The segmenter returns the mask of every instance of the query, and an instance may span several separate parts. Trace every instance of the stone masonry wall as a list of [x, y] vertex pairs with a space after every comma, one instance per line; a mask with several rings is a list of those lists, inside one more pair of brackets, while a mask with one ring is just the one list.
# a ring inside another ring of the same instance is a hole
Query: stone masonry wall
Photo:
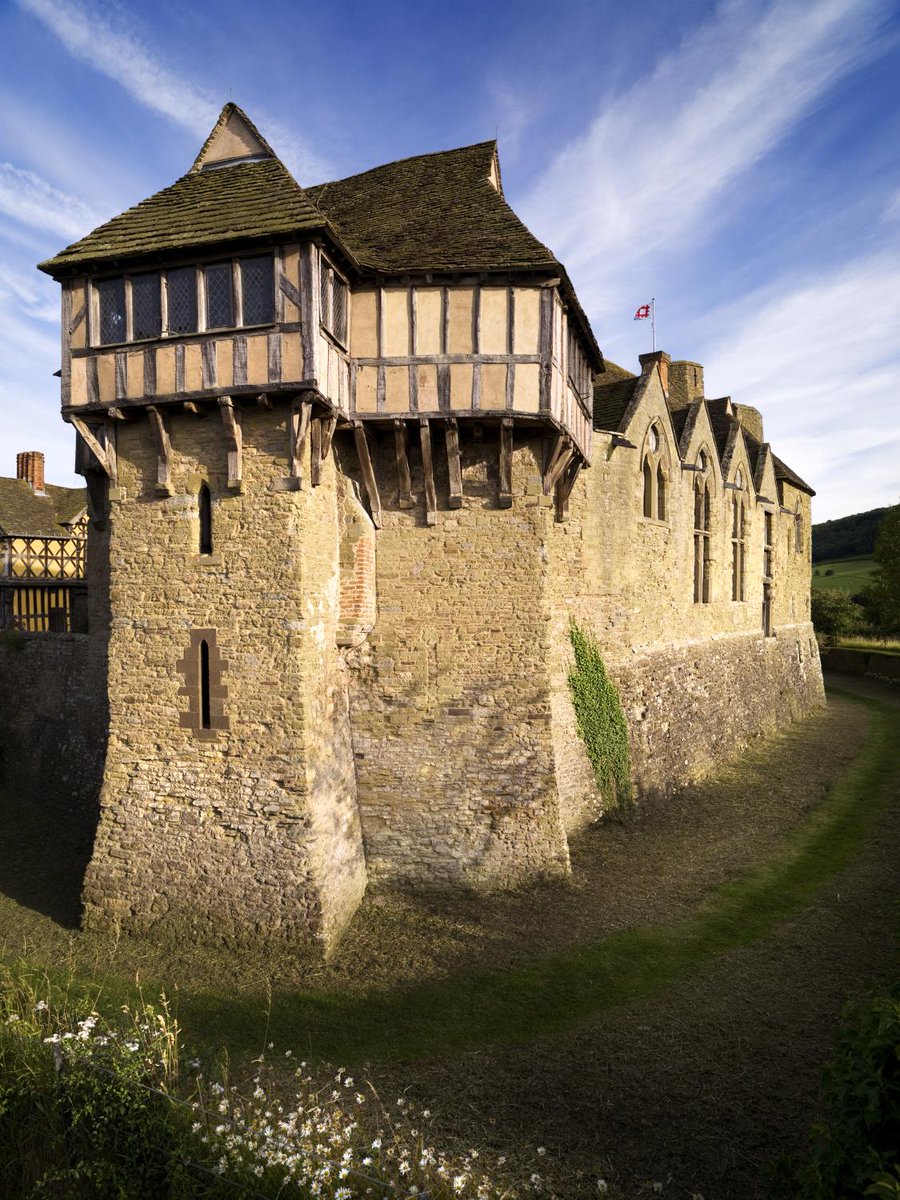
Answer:
[[[334, 463], [325, 463], [320, 487], [287, 490], [287, 410], [246, 409], [242, 413], [244, 486], [240, 495], [227, 490], [225, 433], [217, 417], [170, 417], [174, 496], [156, 496], [156, 445], [145, 420], [118, 425], [119, 490], [112, 493], [108, 523], [110, 628], [109, 647], [110, 738], [97, 841], [84, 888], [85, 919], [142, 929], [158, 923], [190, 927], [207, 936], [231, 938], [316, 938], [330, 946], [354, 911], [366, 882], [348, 726], [346, 672], [336, 644], [339, 578], [338, 496]], [[210, 729], [197, 728], [197, 665], [188, 670], [207, 629], [214, 633], [211, 655]], [[205, 480], [213, 498], [213, 554], [199, 554], [198, 491]]]
[[[425, 525], [421, 456], [416, 435], [409, 451], [417, 509], [400, 510], [393, 435], [370, 433], [383, 510], [383, 527], [377, 535], [377, 621], [354, 677], [351, 707], [358, 787], [370, 880], [425, 885], [507, 885], [541, 873], [556, 874], [568, 870], [568, 850], [557, 801], [546, 666], [547, 636], [544, 606], [546, 524], [549, 512], [535, 494], [541, 440], [517, 441], [513, 464], [513, 507], [498, 507], [498, 433], [486, 425], [480, 436], [460, 422], [464, 505], [451, 511], [443, 438], [434, 434], [434, 456], [439, 513], [435, 526]], [[358, 469], [351, 446], [342, 459], [349, 473]]]
[[0, 694], [5, 698], [0, 708], [0, 788], [42, 804], [49, 800], [79, 809], [89, 816], [95, 812], [103, 770], [106, 729], [106, 712], [101, 643], [91, 636], [71, 634], [34, 635], [10, 634], [0, 640]]

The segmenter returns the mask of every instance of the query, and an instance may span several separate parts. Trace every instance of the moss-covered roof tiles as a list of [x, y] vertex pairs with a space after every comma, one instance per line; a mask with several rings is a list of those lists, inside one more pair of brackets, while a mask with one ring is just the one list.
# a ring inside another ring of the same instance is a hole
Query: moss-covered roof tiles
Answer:
[[812, 497], [816, 494], [814, 490], [780, 459], [773, 453], [772, 458], [776, 479], [780, 482], [787, 482], [796, 488], [806, 492]]
[[386, 273], [425, 270], [443, 271], [514, 268], [555, 269], [556, 257], [527, 229], [489, 180], [497, 145], [490, 141], [466, 147], [413, 157], [387, 164], [347, 178], [307, 189], [309, 195], [332, 224], [341, 239], [362, 264]]
[[127, 260], [183, 248], [198, 247], [323, 228], [326, 220], [279, 160], [272, 158], [204, 171], [192, 171], [167, 188], [116, 217], [40, 265], [47, 274], [58, 275], [73, 267], [100, 266], [107, 260]]
[[86, 490], [48, 485], [46, 496], [36, 495], [27, 481], [19, 478], [0, 477], [0, 531], [7, 535], [25, 535], [37, 537], [55, 537], [65, 533], [64, 525], [75, 519], [86, 506]]
[[632, 401], [639, 380], [636, 376], [618, 379], [612, 382], [595, 386], [593, 397], [593, 429], [611, 432], [619, 432], [623, 419]]

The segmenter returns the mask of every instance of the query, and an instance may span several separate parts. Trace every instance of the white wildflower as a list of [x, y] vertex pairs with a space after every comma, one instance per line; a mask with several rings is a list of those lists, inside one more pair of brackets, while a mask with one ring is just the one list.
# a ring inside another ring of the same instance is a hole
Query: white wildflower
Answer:
[[456, 1175], [452, 1181], [452, 1187], [455, 1192], [460, 1193], [464, 1190], [468, 1181], [466, 1175]]
[[547, 1152], [545, 1147], [539, 1146], [536, 1151], [539, 1156], [545, 1156]]
[[597, 1188], [598, 1194], [602, 1195], [606, 1195], [608, 1192], [608, 1185], [605, 1179], [599, 1178], [597, 1181]]
[[49, 1006], [45, 1000], [41, 1000], [34, 1006], [33, 1011], [35, 1013], [47, 1011]]

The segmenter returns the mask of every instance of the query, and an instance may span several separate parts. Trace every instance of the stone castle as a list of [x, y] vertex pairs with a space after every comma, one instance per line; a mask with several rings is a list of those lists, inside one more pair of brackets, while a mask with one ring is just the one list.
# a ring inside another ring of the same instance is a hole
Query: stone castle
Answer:
[[85, 920], [140, 930], [172, 921], [209, 937], [311, 939], [333, 946], [369, 885], [504, 886], [569, 870], [568, 837], [607, 809], [577, 729], [568, 683], [571, 621], [594, 635], [623, 700], [639, 794], [664, 793], [822, 700], [821, 670], [809, 615], [810, 488], [770, 451], [756, 410], [704, 395], [702, 367], [657, 353], [642, 356], [638, 375], [605, 363], [565, 269], [505, 202], [495, 142], [411, 158], [317, 187], [301, 188], [242, 111], [229, 103], [186, 176], [41, 264], [62, 285], [62, 416], [77, 430], [78, 464], [90, 492], [88, 635], [67, 635], [88, 702], [59, 735], [100, 795], [98, 828], [83, 891]]

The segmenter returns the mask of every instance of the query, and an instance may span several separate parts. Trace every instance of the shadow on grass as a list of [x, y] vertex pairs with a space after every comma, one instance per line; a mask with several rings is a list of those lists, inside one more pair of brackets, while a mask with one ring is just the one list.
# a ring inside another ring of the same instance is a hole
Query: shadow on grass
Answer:
[[74, 804], [70, 799], [56, 796], [49, 791], [38, 797], [8, 787], [0, 792], [0, 827], [4, 843], [0, 863], [0, 892], [21, 905], [43, 914], [65, 928], [78, 929], [81, 913], [81, 893], [85, 872], [90, 859], [99, 816], [99, 807]]
[[877, 817], [883, 812], [900, 778], [900, 766], [895, 751], [900, 722], [896, 713], [871, 701], [846, 697], [871, 709], [871, 732], [856, 760], [833, 784], [821, 809], [791, 840], [781, 855], [738, 881], [721, 888], [690, 918], [664, 926], [631, 929], [512, 969], [462, 974], [389, 993], [340, 994], [296, 991], [258, 1000], [228, 999], [207, 994], [181, 995], [179, 1016], [188, 1029], [208, 1031], [210, 1048], [259, 1049], [260, 1030], [266, 1025], [268, 1039], [313, 1057], [349, 1063], [419, 1059], [487, 1046], [523, 1043], [577, 1024], [603, 1010], [654, 995], [723, 952], [767, 936], [785, 919], [807, 907], [825, 884], [852, 860]]

